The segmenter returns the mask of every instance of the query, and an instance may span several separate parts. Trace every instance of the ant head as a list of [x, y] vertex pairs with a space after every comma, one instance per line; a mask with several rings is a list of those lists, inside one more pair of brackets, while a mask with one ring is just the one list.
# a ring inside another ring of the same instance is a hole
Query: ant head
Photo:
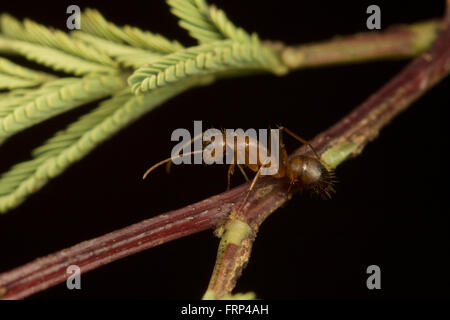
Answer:
[[289, 176], [291, 184], [295, 186], [302, 187], [314, 194], [317, 194], [325, 198], [330, 198], [334, 190], [333, 185], [335, 181], [333, 170], [328, 170], [321, 161], [314, 157], [306, 156], [296, 156], [289, 160]]

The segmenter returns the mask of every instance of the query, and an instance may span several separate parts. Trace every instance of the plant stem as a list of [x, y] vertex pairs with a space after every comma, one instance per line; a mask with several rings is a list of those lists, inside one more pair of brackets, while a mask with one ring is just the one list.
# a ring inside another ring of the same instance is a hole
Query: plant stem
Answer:
[[428, 49], [436, 38], [438, 31], [442, 26], [442, 22], [437, 20], [433, 20], [409, 25], [393, 26], [382, 32], [367, 32], [349, 36], [341, 36], [324, 42], [314, 43], [291, 47], [278, 43], [266, 43], [277, 51], [278, 51], [284, 64], [290, 69], [296, 69], [308, 67], [323, 66], [337, 64], [353, 63], [378, 59], [400, 58], [413, 57]]
[[82, 242], [76, 245], [19, 267], [0, 275], [0, 299], [20, 299], [65, 281], [67, 277], [66, 270], [69, 265], [76, 265], [81, 268], [82, 273], [86, 272], [127, 256], [172, 240], [215, 227], [219, 222], [224, 220], [227, 214], [231, 211], [236, 199], [242, 194], [245, 186], [241, 186], [224, 194], [218, 195], [178, 210], [172, 211], [90, 240]]
[[[431, 49], [417, 58], [395, 77], [352, 112], [332, 127], [316, 137], [311, 143], [322, 159], [331, 167], [335, 167], [343, 161], [360, 153], [366, 144], [377, 136], [381, 128], [387, 124], [397, 115], [411, 104], [450, 72], [450, 26], [448, 26]], [[242, 210], [237, 214], [233, 212], [229, 217], [220, 243], [215, 266], [208, 288], [203, 299], [219, 299], [230, 298], [236, 282], [249, 259], [253, 242], [261, 224], [270, 214], [288, 200], [292, 194], [287, 191], [287, 186], [280, 182], [265, 178], [254, 190]], [[293, 153], [295, 154], [311, 152], [303, 147]]]
[[[223, 225], [232, 209], [244, 198], [248, 185], [247, 183], [231, 190], [178, 210], [172, 211], [60, 251], [4, 273], [0, 274], [0, 297], [4, 299], [16, 299], [26, 297], [62, 282], [67, 278], [66, 269], [69, 265], [75, 264], [81, 268], [81, 272], [86, 272], [127, 256], [187, 235]], [[375, 137], [383, 126], [449, 73], [450, 69], [450, 29], [448, 24], [432, 48], [415, 60], [393, 79], [352, 112], [332, 127], [316, 137], [312, 143], [322, 158], [332, 166], [336, 166], [349, 157], [357, 155], [369, 141]], [[261, 179], [250, 196], [238, 219], [250, 227], [251, 232], [238, 233], [231, 238], [238, 247], [217, 258], [227, 267], [226, 271], [216, 266], [210, 287], [213, 298], [220, 298], [230, 293], [242, 269], [249, 257], [251, 245], [261, 223], [275, 210], [293, 195], [287, 192], [287, 187], [283, 180], [266, 177]], [[311, 151], [302, 146], [295, 154], [305, 154]], [[230, 227], [222, 239], [230, 239], [230, 230], [236, 230]]]

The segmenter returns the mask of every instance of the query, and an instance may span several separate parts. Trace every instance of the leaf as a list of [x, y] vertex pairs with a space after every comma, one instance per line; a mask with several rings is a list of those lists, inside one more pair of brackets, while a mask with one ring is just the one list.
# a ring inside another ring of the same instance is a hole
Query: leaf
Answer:
[[33, 80], [25, 79], [9, 75], [1, 74], [0, 72], [0, 89], [11, 89], [29, 87], [35, 86], [39, 84], [39, 82], [35, 80]]
[[48, 181], [64, 172], [70, 165], [80, 160], [97, 146], [150, 110], [191, 87], [201, 84], [200, 80], [189, 80], [154, 91], [150, 94], [141, 96], [133, 96], [129, 91], [120, 96], [116, 96], [102, 103], [97, 109], [81, 118], [65, 130], [58, 133], [41, 147], [37, 148], [33, 153], [34, 158], [14, 166], [0, 177], [0, 213], [6, 212], [22, 203], [28, 196], [42, 188]]
[[240, 42], [247, 42], [251, 40], [251, 36], [246, 31], [241, 28], [237, 27], [228, 19], [223, 11], [213, 6], [209, 6], [204, 0], [167, 0], [167, 2], [171, 7], [171, 12], [179, 18], [181, 19], [179, 25], [187, 30], [192, 37], [196, 39], [201, 43], [215, 42], [219, 40], [229, 39]]
[[27, 19], [25, 19], [23, 24], [8, 14], [2, 14], [0, 17], [0, 24], [2, 32], [7, 38], [36, 43], [44, 46], [60, 50], [76, 57], [79, 57], [85, 60], [112, 67], [116, 67], [116, 63], [107, 55], [93, 47], [87, 45], [81, 41], [70, 37], [64, 32], [54, 29], [51, 30], [44, 26]]
[[54, 78], [53, 76], [46, 74], [42, 72], [38, 72], [21, 66], [14, 63], [6, 59], [0, 57], [0, 72], [13, 76], [15, 76], [23, 79], [34, 80], [38, 82], [43, 82]]
[[229, 40], [221, 41], [190, 48], [163, 57], [135, 71], [127, 81], [135, 94], [139, 94], [179, 81], [184, 78], [202, 75], [213, 75], [225, 71], [227, 72], [235, 70], [263, 70], [270, 71], [281, 74], [286, 71], [272, 53], [260, 44], [256, 37], [252, 42], [246, 43], [233, 42]]
[[44, 73], [35, 71], [21, 66], [14, 63], [6, 59], [0, 57], [0, 89], [13, 89], [31, 87], [36, 86], [43, 82], [55, 78], [51, 76]]
[[105, 119], [109, 115], [119, 108], [133, 96], [128, 91], [128, 95], [124, 94], [118, 94], [111, 98], [102, 102], [98, 107], [86, 115], [79, 118], [79, 120], [71, 124], [64, 130], [58, 132], [41, 146], [32, 151], [32, 155], [34, 159], [20, 163], [12, 167], [10, 171], [2, 175], [0, 186], [0, 195], [8, 194], [16, 189], [18, 185], [36, 170], [36, 168], [51, 156], [57, 154], [62, 150], [68, 147], [81, 137], [84, 133], [92, 128]]
[[149, 50], [153, 52], [162, 54], [171, 53], [183, 49], [183, 46], [176, 41], [171, 41], [161, 35], [152, 33], [147, 31], [143, 31], [135, 27], [127, 26], [119, 27], [112, 23], [107, 21], [97, 10], [91, 9], [86, 9], [82, 15], [83, 31], [90, 33], [97, 36], [114, 42], [123, 43], [127, 43], [135, 47]]
[[[50, 87], [52, 89], [44, 88], [42, 94], [38, 94], [30, 101], [24, 101], [12, 109], [10, 113], [3, 116], [0, 120], [0, 139], [4, 139], [20, 131], [56, 115], [81, 105], [107, 96], [111, 94], [124, 86], [120, 77], [102, 76], [87, 76], [83, 78], [65, 78], [62, 86], [54, 85]], [[62, 83], [57, 80], [58, 84]]]
[[129, 67], [137, 68], [158, 59], [161, 55], [141, 49], [132, 47], [124, 44], [114, 42], [94, 36], [84, 32], [76, 31], [77, 32], [72, 32], [72, 36], [77, 38], [88, 43], [102, 51], [112, 57], [124, 66]]
[[90, 73], [105, 73], [110, 74], [117, 73], [116, 69], [112, 67], [88, 61], [78, 57], [65, 53], [60, 50], [47, 47], [22, 41], [9, 39], [0, 36], [0, 52], [2, 51], [2, 47], [6, 47], [10, 51], [23, 56], [32, 61], [34, 61], [48, 67], [52, 68], [57, 71], [62, 71], [75, 74], [76, 75], [84, 75]]
[[2, 118], [13, 112], [16, 107], [22, 104], [32, 101], [38, 97], [53, 92], [59, 88], [63, 87], [64, 85], [72, 83], [73, 78], [62, 78], [53, 80], [38, 88], [30, 89], [16, 89], [4, 94], [4, 96], [0, 101], [0, 118]]

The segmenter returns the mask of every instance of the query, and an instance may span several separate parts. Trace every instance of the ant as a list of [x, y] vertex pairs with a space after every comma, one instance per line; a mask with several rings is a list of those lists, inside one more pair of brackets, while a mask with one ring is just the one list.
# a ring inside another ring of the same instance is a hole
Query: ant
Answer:
[[[289, 158], [283, 142], [282, 136], [280, 133], [278, 144], [280, 159], [277, 171], [273, 174], [273, 178], [284, 179], [289, 182], [289, 190], [292, 188], [301, 188], [326, 198], [331, 198], [331, 195], [334, 191], [333, 184], [335, 181], [334, 176], [334, 172], [325, 165], [309, 142], [303, 139], [285, 127], [277, 126], [280, 131], [289, 135], [303, 144], [308, 145], [315, 156], [299, 155]], [[179, 156], [180, 158], [194, 154], [202, 153], [206, 149], [213, 149], [211, 155], [214, 156], [214, 150], [232, 148], [234, 152], [234, 158], [228, 169], [227, 180], [227, 190], [229, 189], [231, 176], [234, 172], [235, 166], [237, 166], [247, 181], [249, 180], [241, 164], [256, 173], [251, 183], [246, 195], [238, 211], [243, 207], [260, 176], [263, 168], [268, 168], [274, 160], [271, 154], [264, 160], [258, 156], [256, 163], [250, 163], [249, 159], [250, 149], [255, 148], [259, 151], [260, 145], [256, 139], [247, 136], [243, 139], [235, 141], [234, 136], [229, 136], [223, 131], [222, 139], [214, 140], [203, 145], [203, 150], [191, 152]], [[152, 171], [163, 164], [167, 164], [168, 172], [173, 158], [169, 158], [157, 163], [147, 170], [143, 177], [144, 180], [148, 175]], [[183, 146], [191, 144], [202, 135], [197, 136], [188, 143]], [[179, 151], [184, 147], [182, 146]]]

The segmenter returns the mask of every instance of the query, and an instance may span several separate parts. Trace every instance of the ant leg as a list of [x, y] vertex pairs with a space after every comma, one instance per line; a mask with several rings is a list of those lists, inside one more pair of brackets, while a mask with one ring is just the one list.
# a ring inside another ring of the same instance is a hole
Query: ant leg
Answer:
[[235, 164], [230, 164], [229, 167], [227, 177], [227, 190], [226, 188], [227, 192], [230, 188], [230, 183], [231, 175], [234, 174], [234, 168]]
[[262, 165], [257, 172], [251, 184], [243, 201], [239, 207], [238, 211], [239, 213], [247, 201], [249, 196], [255, 185], [257, 181], [260, 176], [261, 172], [261, 170], [263, 167]]
[[[290, 166], [288, 165], [289, 159], [286, 149], [285, 150], [284, 145], [282, 149], [281, 148], [282, 162], [284, 166], [285, 166], [286, 170], [285, 174], [289, 177], [290, 177]], [[291, 180], [289, 185], [288, 190], [287, 192], [289, 193], [293, 185], [293, 181]], [[280, 140], [281, 142], [281, 137]]]
[[[228, 172], [228, 178], [227, 189], [226, 188], [227, 192], [230, 188], [230, 185], [231, 175], [235, 174], [234, 173], [234, 168], [235, 164], [231, 164], [229, 167]], [[247, 175], [241, 165], [237, 164], [237, 165], [247, 182], [249, 181], [249, 179]]]
[[166, 173], [169, 174], [170, 174], [171, 170], [171, 168], [172, 162], [168, 162], [166, 165]]
[[282, 164], [285, 168], [285, 175], [290, 176], [290, 167], [288, 161], [289, 163], [289, 156], [288, 156], [286, 148], [285, 149], [283, 145], [283, 148], [281, 150], [282, 160]]
[[[279, 139], [279, 149], [281, 153], [282, 161], [282, 165], [286, 167], [287, 170], [289, 168], [288, 164], [289, 158], [283, 140], [283, 136], [284, 135], [280, 134]], [[279, 129], [283, 131], [284, 127], [278, 126]]]
[[237, 165], [241, 172], [247, 182], [250, 181], [242, 166], [238, 164]]
[[309, 146], [309, 147], [313, 152], [319, 161], [320, 159], [320, 157], [310, 143], [306, 140], [300, 137], [294, 133], [290, 130], [282, 126], [278, 126], [279, 130], [280, 130], [288, 134], [295, 139], [304, 144]]

